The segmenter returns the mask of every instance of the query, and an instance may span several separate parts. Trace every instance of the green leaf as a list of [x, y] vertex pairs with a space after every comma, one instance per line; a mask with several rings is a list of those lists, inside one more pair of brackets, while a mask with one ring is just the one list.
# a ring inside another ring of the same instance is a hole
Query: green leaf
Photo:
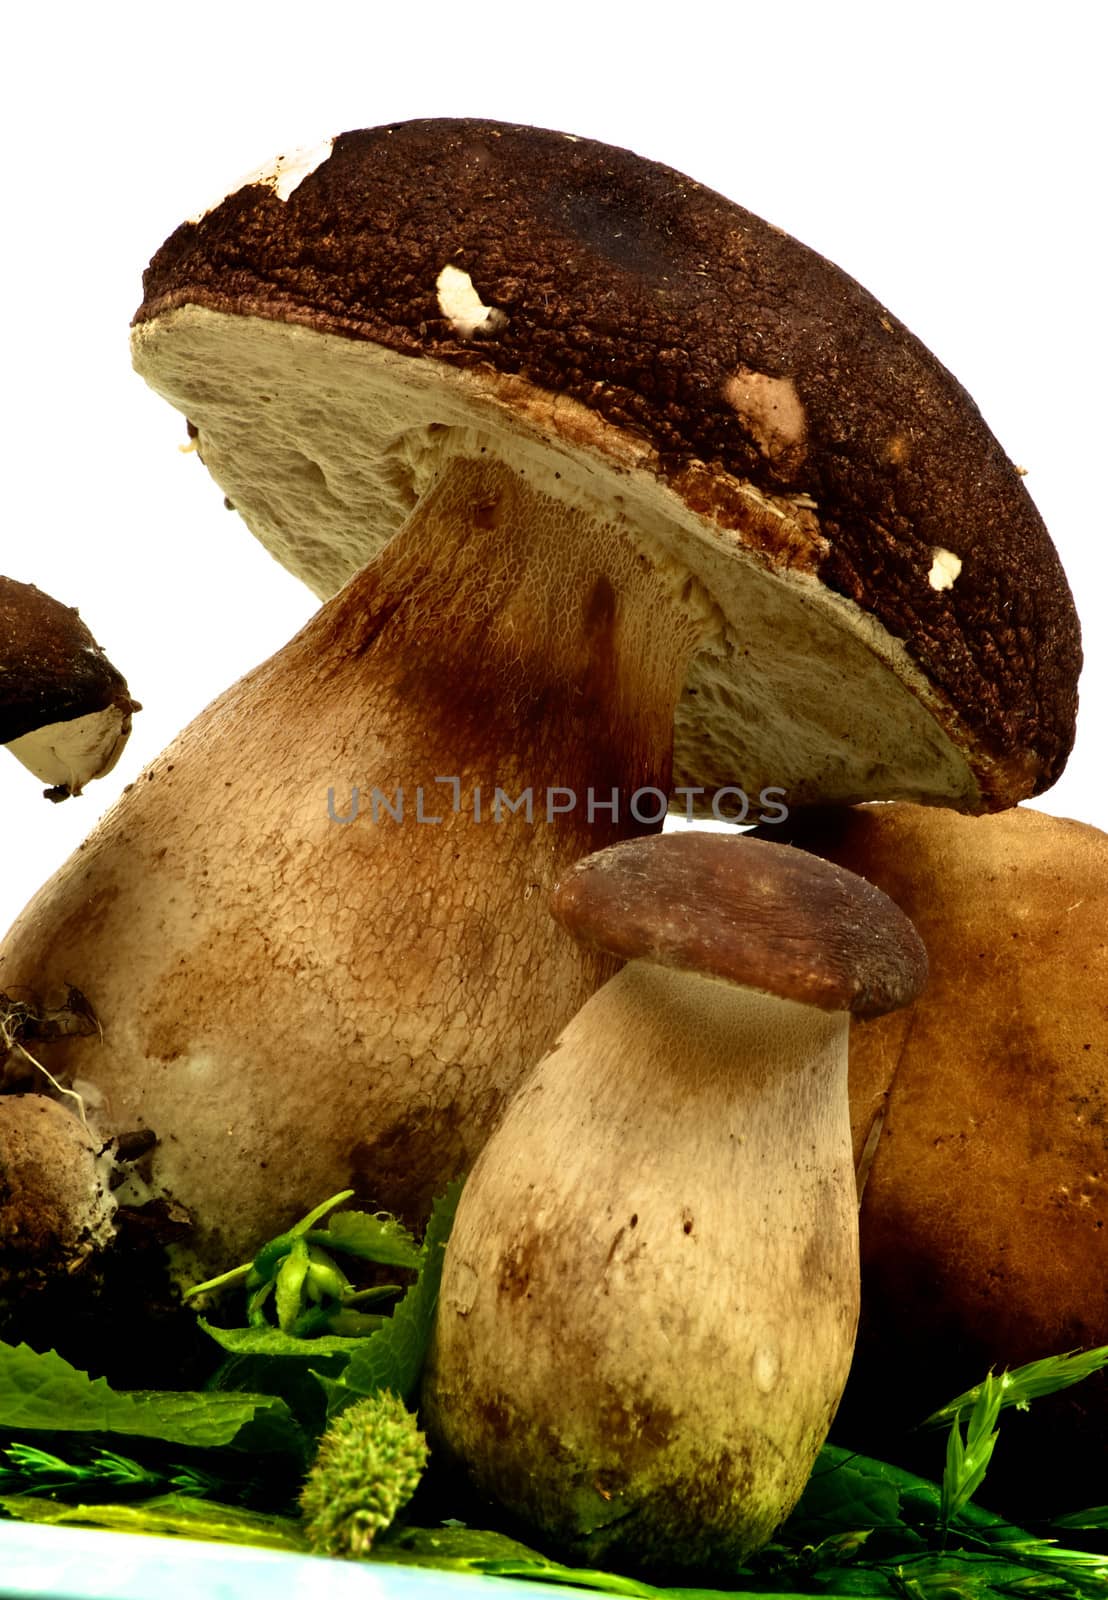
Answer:
[[1053, 1550], [1047, 1555], [1004, 1545], [995, 1551], [976, 1552], [965, 1550], [930, 1556], [910, 1567], [906, 1562], [903, 1570], [910, 1571], [929, 1600], [948, 1600], [962, 1595], [974, 1600], [993, 1600], [1002, 1595], [1047, 1595], [1075, 1600], [1103, 1600], [1108, 1580], [1108, 1564], [1103, 1556], [1092, 1556], [1082, 1552]]
[[364, 1340], [336, 1381], [320, 1376], [327, 1395], [329, 1418], [357, 1399], [388, 1389], [408, 1400], [414, 1396], [432, 1328], [441, 1279], [443, 1257], [462, 1187], [460, 1180], [450, 1185], [444, 1196], [435, 1202], [421, 1249], [419, 1276], [383, 1326]]
[[436, 1529], [408, 1528], [392, 1531], [379, 1539], [367, 1558], [373, 1561], [561, 1583], [650, 1600], [665, 1595], [678, 1595], [686, 1591], [660, 1589], [627, 1577], [585, 1569], [572, 1568], [550, 1560], [507, 1535], [462, 1527], [444, 1526]]
[[791, 1543], [814, 1544], [845, 1530], [870, 1530], [897, 1525], [901, 1519], [901, 1496], [921, 1481], [888, 1464], [827, 1444], [820, 1452], [808, 1483], [795, 1509], [777, 1536]]
[[295, 1240], [306, 1235], [323, 1216], [352, 1196], [354, 1190], [345, 1190], [329, 1198], [307, 1214], [288, 1230], [265, 1243], [255, 1256], [250, 1269], [252, 1284], [270, 1281], [276, 1273], [281, 1262], [291, 1249]]
[[294, 1239], [288, 1254], [282, 1262], [276, 1276], [276, 1305], [279, 1329], [287, 1334], [301, 1309], [301, 1294], [309, 1269], [308, 1243], [301, 1237]]
[[245, 1427], [260, 1420], [288, 1431], [290, 1447], [297, 1435], [291, 1414], [282, 1400], [259, 1394], [150, 1391], [113, 1391], [104, 1379], [91, 1379], [54, 1352], [39, 1353], [24, 1344], [13, 1346], [0, 1342], [0, 1425], [19, 1430], [82, 1431], [157, 1438], [167, 1442], [205, 1447], [230, 1444]]
[[200, 1327], [225, 1350], [234, 1355], [310, 1360], [332, 1355], [352, 1355], [366, 1344], [369, 1336], [352, 1337], [336, 1335], [321, 1335], [308, 1338], [296, 1337], [270, 1325], [225, 1329], [212, 1326], [202, 1319], [198, 1319]]
[[307, 1236], [309, 1242], [331, 1249], [342, 1251], [379, 1264], [418, 1270], [421, 1259], [420, 1248], [410, 1233], [400, 1222], [384, 1213], [372, 1214], [356, 1211], [346, 1211], [333, 1214], [325, 1230], [312, 1230]]
[[[760, 1580], [794, 1592], [894, 1596], [902, 1600], [996, 1600], [1005, 1595], [1048, 1595], [1077, 1600], [1108, 1595], [1108, 1558], [1061, 1549], [1051, 1541], [1036, 1538], [1001, 1517], [972, 1504], [965, 1504], [943, 1532], [941, 1488], [892, 1465], [827, 1445], [820, 1453], [812, 1477], [795, 1511], [775, 1536], [774, 1545], [751, 1559]], [[987, 1440], [989, 1419], [996, 1417], [995, 1396], [983, 1405], [971, 1435], [976, 1449]], [[873, 1533], [852, 1550], [849, 1530], [868, 1527]], [[1075, 1513], [1075, 1527], [1098, 1514]], [[935, 1549], [940, 1536], [947, 1542], [944, 1549]]]
[[271, 1277], [262, 1283], [250, 1296], [247, 1307], [248, 1324], [253, 1327], [265, 1328], [270, 1326], [265, 1315], [264, 1306], [267, 1297], [275, 1291], [276, 1285], [276, 1277]]
[[38, 1523], [90, 1525], [134, 1533], [180, 1535], [200, 1539], [303, 1552], [308, 1548], [298, 1519], [247, 1510], [178, 1494], [169, 1494], [130, 1504], [65, 1505], [31, 1496], [0, 1497], [0, 1507], [15, 1519]]
[[996, 1424], [1004, 1401], [1002, 1380], [990, 1373], [978, 1388], [976, 1398], [966, 1426], [966, 1438], [963, 1442], [959, 1415], [953, 1421], [948, 1439], [942, 1487], [941, 1518], [943, 1526], [947, 1527], [952, 1519], [972, 1498], [984, 1478], [998, 1438]]
[[474, 1562], [496, 1560], [530, 1560], [541, 1564], [545, 1559], [530, 1547], [505, 1534], [454, 1524], [431, 1528], [411, 1527], [393, 1528], [381, 1534], [373, 1549], [374, 1558], [403, 1564], [436, 1566], [450, 1563], [472, 1570]]
[[334, 1195], [316, 1207], [291, 1228], [263, 1245], [251, 1263], [242, 1264], [214, 1278], [193, 1286], [186, 1291], [183, 1298], [188, 1299], [223, 1287], [245, 1276], [248, 1287], [253, 1289], [272, 1282], [282, 1261], [291, 1249], [295, 1240], [307, 1234], [322, 1217], [353, 1195], [354, 1190], [346, 1190]]
[[[1073, 1351], [1039, 1360], [1005, 1372], [997, 1379], [991, 1373], [985, 1383], [991, 1379], [1001, 1387], [1000, 1408], [1015, 1406], [1023, 1409], [1033, 1400], [1059, 1391], [1085, 1380], [1108, 1365], [1108, 1345], [1086, 1351]], [[921, 1427], [946, 1426], [964, 1412], [975, 1406], [984, 1387], [984, 1382], [960, 1395], [927, 1418]]]
[[[702, 1588], [661, 1588], [625, 1575], [563, 1565], [504, 1534], [448, 1524], [433, 1528], [396, 1528], [381, 1536], [366, 1559], [373, 1562], [434, 1568], [442, 1570], [566, 1585], [641, 1600], [742, 1600], [748, 1596], [764, 1600], [805, 1591], [786, 1587], [734, 1585], [724, 1591]], [[893, 1593], [886, 1587], [873, 1593]]]
[[315, 1244], [307, 1246], [309, 1257], [309, 1266], [305, 1287], [308, 1299], [315, 1304], [344, 1301], [352, 1286], [337, 1264], [329, 1254]]

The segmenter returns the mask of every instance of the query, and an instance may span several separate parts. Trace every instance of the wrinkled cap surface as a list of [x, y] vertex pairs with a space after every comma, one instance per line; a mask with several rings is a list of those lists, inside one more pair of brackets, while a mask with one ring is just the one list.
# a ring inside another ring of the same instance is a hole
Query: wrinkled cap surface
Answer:
[[827, 1011], [848, 1011], [859, 1017], [879, 1015], [909, 1003], [921, 991], [927, 976], [926, 952], [911, 922], [885, 894], [854, 874], [791, 847], [734, 835], [686, 831], [629, 841], [585, 858], [559, 883], [552, 899], [552, 914], [577, 940], [626, 960], [641, 960], [704, 974]]
[[[676, 717], [675, 782], [785, 784], [794, 804], [903, 796], [978, 810], [1002, 808], [1053, 783], [1072, 745], [1080, 651], [1076, 614], [1055, 551], [1019, 476], [961, 386], [904, 326], [844, 272], [771, 225], [671, 169], [584, 138], [484, 121], [439, 119], [344, 133], [302, 159], [285, 156], [165, 242], [147, 270], [135, 331], [135, 365], [194, 422], [202, 457], [254, 531], [322, 596], [334, 591], [400, 523], [417, 492], [408, 472], [419, 428], [458, 428], [457, 396], [478, 405], [477, 427], [509, 414], [557, 453], [578, 452], [591, 482], [632, 517], [644, 476], [662, 497], [648, 501], [726, 618], [722, 645], [692, 662]], [[329, 433], [324, 418], [352, 394], [351, 346], [395, 358], [386, 399], [376, 389]], [[423, 368], [436, 372], [426, 405], [412, 398]], [[764, 577], [789, 585], [788, 607], [765, 593]], [[234, 335], [245, 319], [288, 337]], [[806, 647], [822, 659], [818, 674], [795, 670]], [[890, 705], [863, 728], [867, 708], [888, 693]], [[734, 589], [736, 563], [751, 581]]]

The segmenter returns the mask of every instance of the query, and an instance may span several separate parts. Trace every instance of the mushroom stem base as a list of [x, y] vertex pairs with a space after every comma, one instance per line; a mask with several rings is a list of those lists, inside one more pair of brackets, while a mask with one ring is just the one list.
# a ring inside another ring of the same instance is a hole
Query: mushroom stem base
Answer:
[[847, 1017], [733, 988], [716, 980], [632, 962], [587, 1003], [513, 1100], [467, 1183], [447, 1253], [436, 1334], [425, 1390], [428, 1425], [439, 1449], [468, 1468], [478, 1485], [573, 1557], [652, 1572], [722, 1570], [765, 1541], [799, 1497], [835, 1411], [849, 1369], [858, 1309], [857, 1218], [846, 1092]]

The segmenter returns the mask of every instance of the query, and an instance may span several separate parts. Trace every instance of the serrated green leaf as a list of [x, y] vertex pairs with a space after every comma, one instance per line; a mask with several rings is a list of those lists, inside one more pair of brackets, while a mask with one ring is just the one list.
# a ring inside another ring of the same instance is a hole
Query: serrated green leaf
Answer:
[[102, 1379], [91, 1379], [54, 1352], [38, 1353], [25, 1344], [13, 1346], [0, 1342], [0, 1425], [16, 1430], [82, 1431], [156, 1438], [167, 1442], [205, 1447], [230, 1444], [243, 1429], [257, 1421], [288, 1430], [290, 1444], [298, 1432], [285, 1402], [266, 1395], [225, 1392], [115, 1391]]
[[435, 1202], [421, 1249], [419, 1276], [382, 1327], [365, 1339], [337, 1380], [321, 1379], [327, 1393], [329, 1418], [357, 1399], [388, 1389], [408, 1400], [414, 1396], [433, 1325], [441, 1278], [443, 1258], [462, 1186], [460, 1181], [450, 1185], [444, 1196]]
[[777, 1537], [799, 1545], [817, 1544], [837, 1531], [894, 1527], [901, 1522], [901, 1495], [921, 1481], [887, 1464], [828, 1444], [820, 1452], [805, 1491]]
[[357, 1211], [345, 1211], [332, 1214], [326, 1229], [312, 1230], [307, 1236], [310, 1243], [345, 1252], [375, 1263], [418, 1270], [421, 1258], [420, 1248], [411, 1234], [399, 1221], [384, 1214], [373, 1214]]
[[296, 1337], [270, 1325], [226, 1329], [213, 1326], [200, 1317], [199, 1326], [224, 1349], [232, 1355], [298, 1359], [302, 1361], [335, 1355], [351, 1355], [367, 1343], [368, 1336], [319, 1335], [308, 1338]]
[[171, 1494], [129, 1504], [66, 1505], [32, 1496], [0, 1497], [0, 1507], [16, 1520], [53, 1524], [72, 1524], [108, 1528], [124, 1532], [177, 1535], [200, 1539], [303, 1552], [309, 1549], [298, 1519], [247, 1510], [179, 1494]]

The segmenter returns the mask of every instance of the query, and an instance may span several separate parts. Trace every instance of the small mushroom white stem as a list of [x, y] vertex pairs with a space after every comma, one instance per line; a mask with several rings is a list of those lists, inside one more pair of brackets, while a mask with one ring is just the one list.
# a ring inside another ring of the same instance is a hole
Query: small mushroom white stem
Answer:
[[[712, 874], [729, 851], [748, 856], [747, 842], [686, 835], [617, 846], [581, 866], [604, 888], [631, 863], [656, 859], [697, 881], [687, 901], [637, 908], [627, 880], [615, 892], [616, 910], [591, 937], [643, 951], [583, 1007], [516, 1096], [468, 1179], [447, 1253], [435, 1340], [425, 1386], [428, 1426], [441, 1451], [467, 1466], [479, 1486], [574, 1558], [652, 1571], [722, 1569], [766, 1541], [798, 1498], [835, 1412], [849, 1369], [859, 1306], [857, 1216], [846, 1077], [849, 1011], [855, 999], [828, 982], [824, 952], [813, 948], [823, 908], [795, 928], [792, 972], [787, 954], [777, 974], [784, 988], [820, 994], [818, 1005], [736, 984], [735, 926], [700, 930], [704, 860]], [[894, 915], [889, 930], [854, 932], [856, 942], [900, 944], [890, 965], [909, 952], [899, 987], [904, 996], [922, 977], [919, 943], [894, 908], [862, 884], [863, 899]], [[764, 878], [738, 911], [755, 945], [762, 924], [771, 969], [778, 955]]]

